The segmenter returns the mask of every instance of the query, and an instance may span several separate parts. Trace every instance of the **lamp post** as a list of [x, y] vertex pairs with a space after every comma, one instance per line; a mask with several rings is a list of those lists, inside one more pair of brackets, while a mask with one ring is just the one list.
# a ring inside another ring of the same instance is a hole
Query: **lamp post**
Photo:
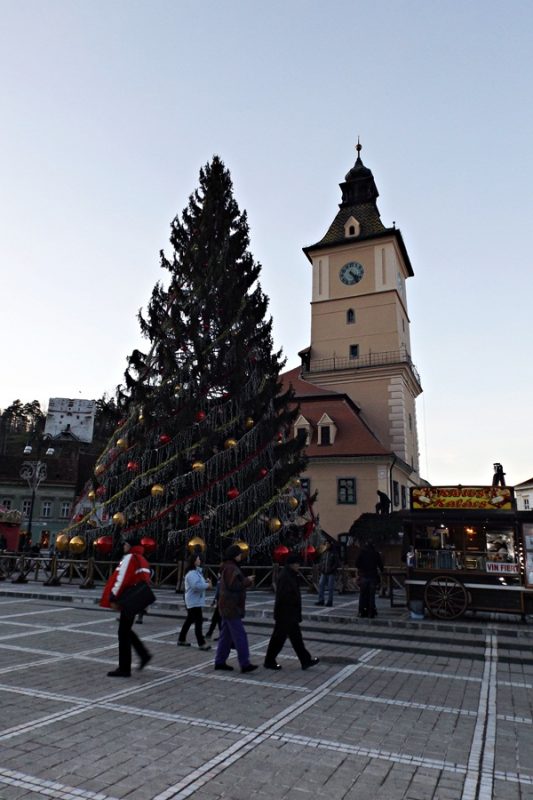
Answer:
[[[28, 540], [31, 542], [32, 526], [34, 507], [36, 497], [36, 493], [40, 484], [47, 478], [47, 465], [39, 459], [42, 444], [40, 441], [37, 450], [37, 461], [24, 461], [21, 466], [19, 475], [22, 479], [26, 480], [31, 491], [31, 497], [30, 506], [27, 529]], [[30, 455], [33, 449], [31, 445], [27, 445], [23, 450], [24, 455]], [[45, 453], [46, 457], [54, 454], [54, 448], [48, 447]]]

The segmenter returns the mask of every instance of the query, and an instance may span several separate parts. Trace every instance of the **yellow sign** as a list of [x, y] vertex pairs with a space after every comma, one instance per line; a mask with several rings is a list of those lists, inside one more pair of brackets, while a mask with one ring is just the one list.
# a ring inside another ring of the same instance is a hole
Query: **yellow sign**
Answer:
[[514, 493], [512, 487], [481, 487], [477, 486], [469, 487], [460, 486], [436, 487], [429, 486], [411, 489], [411, 509], [416, 510], [453, 509], [476, 510], [501, 510], [512, 511], [514, 506]]

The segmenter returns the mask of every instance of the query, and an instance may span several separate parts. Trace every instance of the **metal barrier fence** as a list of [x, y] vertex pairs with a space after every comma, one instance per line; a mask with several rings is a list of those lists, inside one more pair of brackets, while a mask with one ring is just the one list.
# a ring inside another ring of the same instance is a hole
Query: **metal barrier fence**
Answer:
[[[48, 557], [36, 557], [24, 554], [6, 553], [0, 555], [0, 581], [10, 581], [14, 583], [42, 582], [44, 585], [53, 586], [78, 584], [78, 588], [89, 589], [105, 583], [115, 568], [117, 562], [109, 560], [98, 560], [92, 557], [85, 559], [58, 556]], [[152, 584], [157, 588], [166, 588], [179, 592], [183, 592], [185, 562], [151, 563], [152, 575]], [[390, 598], [391, 607], [405, 605], [404, 585], [405, 569], [386, 568], [381, 581], [380, 596]], [[275, 591], [280, 565], [274, 564], [269, 566], [243, 566], [246, 573], [255, 575], [255, 587]], [[340, 595], [359, 592], [356, 568], [343, 566], [337, 571], [335, 588]], [[308, 592], [316, 594], [320, 577], [318, 565], [302, 566], [300, 573]], [[204, 568], [205, 575], [210, 578], [214, 587], [218, 578], [219, 566], [206, 564]]]

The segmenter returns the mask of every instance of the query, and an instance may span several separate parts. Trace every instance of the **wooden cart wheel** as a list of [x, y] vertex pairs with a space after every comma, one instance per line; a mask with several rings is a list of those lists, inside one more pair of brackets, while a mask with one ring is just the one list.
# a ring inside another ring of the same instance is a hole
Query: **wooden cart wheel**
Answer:
[[469, 597], [465, 588], [462, 583], [453, 577], [441, 576], [432, 578], [425, 583], [424, 594], [425, 604], [432, 616], [442, 619], [454, 619], [460, 617], [467, 609], [469, 602]]

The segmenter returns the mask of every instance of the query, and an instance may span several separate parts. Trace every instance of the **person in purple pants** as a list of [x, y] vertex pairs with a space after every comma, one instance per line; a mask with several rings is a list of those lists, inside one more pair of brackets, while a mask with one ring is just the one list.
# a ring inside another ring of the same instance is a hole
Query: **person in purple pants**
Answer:
[[215, 670], [233, 671], [233, 667], [226, 663], [232, 646], [236, 649], [241, 672], [246, 673], [254, 671], [258, 666], [250, 663], [249, 649], [247, 636], [243, 623], [245, 608], [246, 589], [254, 584], [254, 578], [245, 576], [240, 567], [242, 552], [238, 545], [232, 545], [225, 551], [225, 559], [221, 567], [219, 597], [218, 606], [221, 618], [221, 625], [214, 665]]

